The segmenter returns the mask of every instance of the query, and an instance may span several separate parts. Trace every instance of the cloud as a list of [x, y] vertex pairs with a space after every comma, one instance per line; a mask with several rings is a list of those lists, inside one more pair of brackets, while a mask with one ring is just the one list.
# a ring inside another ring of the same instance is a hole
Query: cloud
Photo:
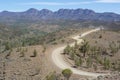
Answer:
[[99, 3], [120, 3], [120, 0], [97, 0], [94, 2]]
[[89, 4], [93, 2], [64, 2], [66, 3], [58, 2], [32, 2], [30, 3], [22, 3], [22, 5], [45, 5], [56, 6], [60, 6], [64, 5], [62, 6], [69, 5], [76, 5], [85, 4]]
[[120, 0], [91, 0], [93, 1], [89, 1], [77, 2], [38, 2], [24, 3], [20, 3], [23, 5], [42, 5], [55, 6], [68, 6], [72, 5], [70, 6], [75, 5], [87, 4], [100, 3], [120, 3]]

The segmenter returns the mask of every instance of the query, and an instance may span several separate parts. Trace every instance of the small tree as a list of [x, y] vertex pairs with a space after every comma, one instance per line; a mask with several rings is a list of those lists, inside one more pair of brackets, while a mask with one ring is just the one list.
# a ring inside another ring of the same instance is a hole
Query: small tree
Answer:
[[93, 67], [96, 72], [97, 69], [97, 65], [94, 64]]
[[37, 52], [34, 48], [33, 55], [29, 57], [36, 57], [37, 56]]
[[25, 46], [25, 42], [23, 40], [22, 44], [23, 48]]
[[81, 66], [82, 64], [82, 59], [80, 58], [76, 58], [75, 61], [75, 65], [77, 66]]
[[111, 51], [112, 54], [113, 52], [113, 55], [119, 51], [119, 46], [116, 46], [118, 45], [114, 42], [113, 42], [109, 44], [109, 47]]
[[99, 38], [102, 38], [102, 34], [101, 35], [100, 33]]
[[92, 65], [92, 60], [89, 56], [89, 58], [87, 58], [86, 65], [87, 63], [87, 67], [91, 67]]
[[69, 53], [71, 49], [70, 45], [66, 45], [68, 46], [64, 49], [64, 54], [69, 54]]
[[20, 57], [24, 57], [25, 55], [24, 56], [24, 51], [21, 51], [20, 53]]
[[8, 50], [12, 49], [11, 48], [10, 44], [7, 42], [5, 45], [5, 51]]
[[79, 57], [80, 66], [81, 66], [83, 62], [81, 57], [80, 59]]
[[104, 58], [104, 67], [105, 69], [109, 69], [110, 67], [110, 60], [106, 58]]
[[72, 46], [71, 48], [68, 55], [69, 55], [72, 60], [76, 59], [75, 58], [75, 55], [76, 53], [74, 48]]
[[78, 49], [79, 45], [78, 47], [77, 40], [74, 45], [74, 48], [77, 49]]
[[45, 53], [46, 49], [46, 47], [44, 45], [43, 48], [42, 52]]
[[70, 76], [72, 75], [72, 71], [69, 69], [64, 69], [62, 72], [63, 76], [67, 79], [65, 80], [69, 80]]
[[85, 57], [87, 52], [89, 51], [90, 47], [88, 43], [89, 42], [84, 41], [83, 45], [81, 46], [80, 50], [83, 54], [84, 58]]
[[7, 60], [10, 55], [11, 55], [11, 51], [9, 52], [8, 53], [5, 57]]
[[57, 77], [55, 72], [51, 73], [50, 74], [46, 76], [46, 80], [57, 80]]

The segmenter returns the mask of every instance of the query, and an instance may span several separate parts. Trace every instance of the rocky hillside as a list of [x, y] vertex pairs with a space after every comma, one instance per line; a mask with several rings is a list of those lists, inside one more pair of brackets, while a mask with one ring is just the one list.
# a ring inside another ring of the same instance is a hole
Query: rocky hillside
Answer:
[[92, 20], [105, 21], [109, 21], [107, 22], [114, 21], [120, 21], [120, 15], [118, 14], [106, 12], [104, 13], [97, 13], [91, 10], [87, 9], [59, 9], [59, 10], [54, 12], [50, 10], [46, 9], [39, 10], [32, 8], [28, 10], [23, 12], [14, 12], [4, 11], [0, 13], [0, 22], [16, 22], [21, 21], [25, 22], [32, 21], [49, 20], [62, 20], [60, 19], [67, 20]]

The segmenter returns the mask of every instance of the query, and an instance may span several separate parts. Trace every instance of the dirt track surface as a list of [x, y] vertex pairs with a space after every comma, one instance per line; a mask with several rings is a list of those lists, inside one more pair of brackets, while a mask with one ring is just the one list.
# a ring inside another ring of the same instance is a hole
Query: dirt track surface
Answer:
[[[63, 58], [62, 54], [61, 54], [66, 46], [67, 45], [63, 46], [53, 50], [52, 55], [52, 59], [56, 66], [60, 68], [61, 69], [66, 69], [67, 68], [71, 69], [74, 74], [80, 75], [93, 77], [97, 77], [101, 75], [105, 75], [107, 74], [94, 73], [80, 70], [77, 69], [72, 67], [71, 66], [69, 63], [65, 62], [64, 58]], [[82, 40], [81, 38], [89, 34], [100, 30], [100, 28], [95, 28], [97, 29], [93, 29], [83, 33], [83, 34], [72, 37], [72, 39], [76, 40], [77, 42], [78, 43], [79, 43], [83, 42], [83, 38]], [[74, 42], [69, 45], [72, 46], [73, 46], [75, 42]]]

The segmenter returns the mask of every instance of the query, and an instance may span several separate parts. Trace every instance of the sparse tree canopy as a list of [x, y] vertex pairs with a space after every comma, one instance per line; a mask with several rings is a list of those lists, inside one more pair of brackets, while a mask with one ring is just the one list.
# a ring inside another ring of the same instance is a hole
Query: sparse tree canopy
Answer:
[[69, 80], [70, 76], [72, 75], [72, 71], [69, 69], [64, 69], [62, 72], [63, 76], [68, 80]]
[[90, 47], [88, 43], [89, 42], [84, 41], [83, 45], [81, 46], [80, 50], [83, 54], [84, 58], [86, 56], [86, 52], [90, 51], [89, 50], [89, 46]]
[[5, 45], [5, 51], [8, 50], [12, 49], [11, 48], [10, 44], [7, 42]]
[[69, 54], [69, 53], [71, 49], [70, 45], [66, 45], [68, 46], [64, 49], [64, 54]]

